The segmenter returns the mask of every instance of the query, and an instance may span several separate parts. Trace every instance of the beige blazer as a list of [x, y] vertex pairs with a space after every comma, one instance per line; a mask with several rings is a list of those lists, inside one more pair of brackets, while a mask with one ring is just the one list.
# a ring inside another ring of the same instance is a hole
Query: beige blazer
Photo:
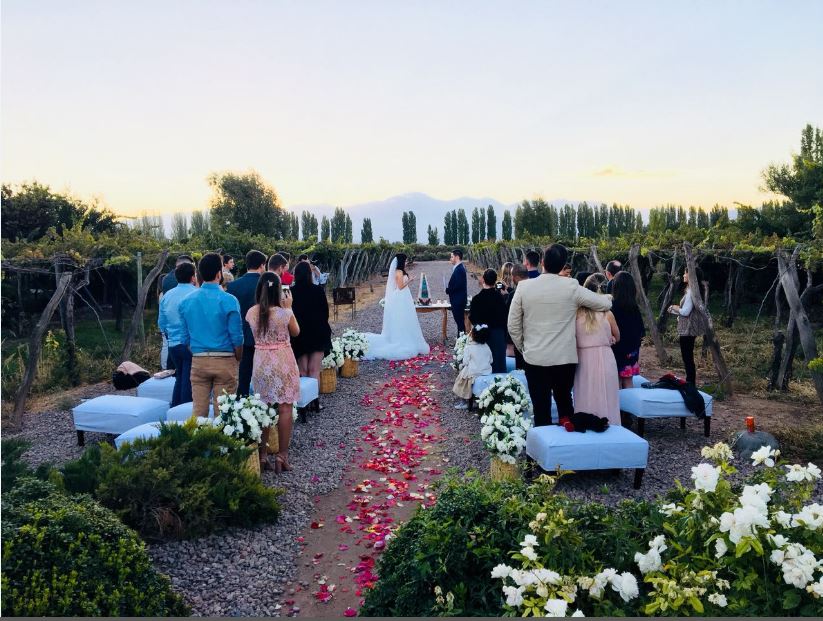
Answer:
[[609, 311], [612, 305], [610, 296], [595, 293], [581, 286], [576, 279], [552, 274], [542, 274], [537, 278], [523, 281], [518, 284], [511, 305], [508, 318], [508, 330], [514, 344], [522, 354], [527, 363], [538, 366], [551, 366], [577, 363], [576, 330], [575, 324], [577, 309], [582, 306], [601, 311]]

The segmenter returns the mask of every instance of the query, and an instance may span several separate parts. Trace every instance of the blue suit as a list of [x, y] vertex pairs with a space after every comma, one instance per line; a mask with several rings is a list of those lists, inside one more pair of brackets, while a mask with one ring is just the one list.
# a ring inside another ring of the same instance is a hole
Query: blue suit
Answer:
[[465, 324], [464, 313], [467, 300], [467, 277], [466, 270], [462, 262], [454, 268], [446, 290], [452, 309], [453, 317], [457, 326], [458, 334], [465, 331]]
[[255, 342], [251, 328], [245, 318], [249, 309], [256, 304], [255, 293], [261, 274], [254, 272], [248, 272], [227, 285], [227, 292], [238, 299], [240, 306], [240, 312], [243, 323], [244, 346], [238, 374], [238, 395], [245, 396], [249, 394], [255, 349]]

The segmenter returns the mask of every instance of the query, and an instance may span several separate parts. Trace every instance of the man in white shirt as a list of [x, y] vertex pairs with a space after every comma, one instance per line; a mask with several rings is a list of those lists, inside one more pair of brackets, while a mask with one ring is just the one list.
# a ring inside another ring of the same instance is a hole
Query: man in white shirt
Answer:
[[522, 281], [515, 291], [508, 317], [508, 330], [514, 345], [523, 355], [527, 380], [533, 405], [535, 426], [551, 424], [551, 398], [553, 394], [561, 418], [573, 414], [572, 392], [577, 361], [576, 332], [576, 310], [582, 306], [601, 311], [611, 310], [611, 300], [609, 296], [597, 294], [581, 286], [576, 279], [561, 277], [559, 273], [567, 261], [567, 249], [559, 244], [553, 244], [545, 251], [543, 259], [544, 273], [536, 278]]

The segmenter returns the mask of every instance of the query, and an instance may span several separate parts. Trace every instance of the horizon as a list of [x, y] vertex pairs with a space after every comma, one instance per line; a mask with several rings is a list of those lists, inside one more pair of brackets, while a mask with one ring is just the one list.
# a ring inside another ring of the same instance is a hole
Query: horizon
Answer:
[[744, 5], [697, 3], [682, 6], [641, 1], [576, 5], [540, 2], [391, 5], [368, 1], [355, 5], [245, 2], [233, 5], [185, 0], [170, 6], [155, 0], [138, 5], [6, 0], [2, 17], [2, 159], [4, 184], [37, 181], [85, 200], [96, 198], [120, 215], [189, 213], [209, 206], [209, 172], [257, 170], [277, 192], [283, 206], [293, 211], [327, 205], [348, 208], [418, 192], [445, 202], [482, 196], [510, 206], [534, 198], [627, 204], [645, 214], [654, 206], [758, 205], [777, 197], [759, 190], [761, 171], [771, 163], [789, 160], [807, 123], [823, 127], [823, 82], [810, 80], [823, 60], [823, 44], [814, 27], [823, 20], [823, 3], [808, 0], [789, 5], [763, 0]]

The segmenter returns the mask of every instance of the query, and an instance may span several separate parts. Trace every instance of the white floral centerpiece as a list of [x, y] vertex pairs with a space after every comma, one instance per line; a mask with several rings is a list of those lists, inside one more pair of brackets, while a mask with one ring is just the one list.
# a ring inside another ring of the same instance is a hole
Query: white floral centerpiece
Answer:
[[268, 405], [261, 399], [259, 394], [242, 397], [224, 392], [218, 399], [218, 407], [219, 411], [214, 421], [215, 426], [222, 426], [223, 434], [242, 440], [245, 444], [260, 443], [263, 428], [276, 425], [278, 418], [276, 407]]
[[[492, 457], [492, 477], [497, 478], [512, 478], [515, 474], [513, 469], [518, 457], [526, 445], [526, 435], [533, 422], [526, 415], [532, 405], [526, 387], [518, 380], [510, 376], [495, 377], [493, 381], [480, 395], [477, 402], [480, 413], [481, 431], [481, 438]], [[508, 464], [510, 468], [504, 468], [502, 464]]]
[[322, 369], [337, 369], [343, 365], [345, 357], [342, 343], [338, 337], [332, 340], [330, 353], [323, 358], [321, 362]]
[[348, 327], [343, 333], [340, 339], [341, 344], [343, 349], [344, 357], [354, 361], [358, 361], [364, 358], [368, 350], [368, 342], [364, 334]]
[[510, 613], [525, 616], [612, 616], [616, 613], [631, 616], [750, 616], [784, 614], [807, 616], [820, 614], [823, 598], [823, 534], [823, 506], [811, 500], [822, 470], [816, 465], [779, 464], [779, 452], [765, 445], [751, 456], [755, 474], [739, 487], [729, 480], [738, 470], [729, 464], [734, 455], [728, 445], [719, 443], [702, 449], [703, 462], [692, 468], [693, 490], [677, 484], [677, 501], [658, 505], [664, 531], [650, 539], [633, 558], [635, 567], [617, 569], [600, 565], [594, 571], [564, 575], [546, 566], [545, 557], [556, 558], [555, 538], [580, 536], [578, 522], [547, 502], [536, 515], [517, 552], [511, 554], [519, 566], [498, 564], [489, 577], [503, 581], [502, 593]]
[[463, 368], [463, 358], [465, 347], [469, 339], [469, 335], [466, 333], [461, 333], [456, 340], [454, 348], [454, 352], [451, 363], [453, 369], [458, 372]]

